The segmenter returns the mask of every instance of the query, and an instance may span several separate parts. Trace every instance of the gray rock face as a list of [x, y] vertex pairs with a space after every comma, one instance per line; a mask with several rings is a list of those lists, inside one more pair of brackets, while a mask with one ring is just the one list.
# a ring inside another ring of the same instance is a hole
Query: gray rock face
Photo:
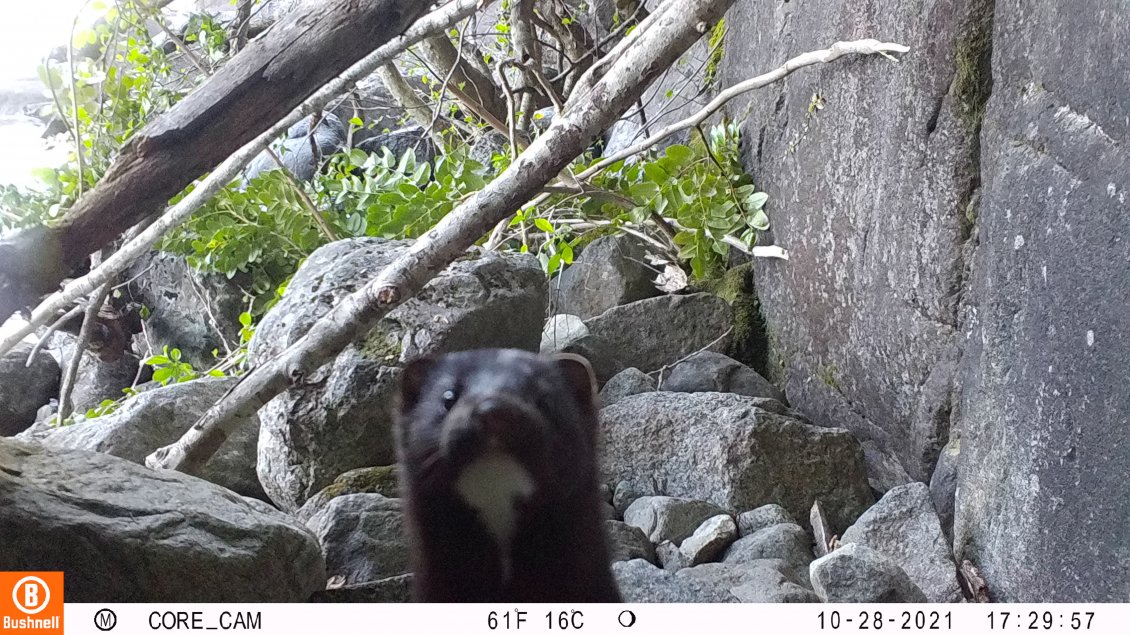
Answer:
[[903, 570], [883, 554], [864, 546], [850, 543], [815, 561], [810, 566], [810, 577], [816, 593], [823, 602], [850, 603], [927, 603], [927, 598]]
[[779, 505], [768, 504], [749, 511], [740, 513], [737, 517], [737, 522], [740, 536], [745, 537], [767, 527], [778, 524], [787, 523], [795, 524], [795, 521], [788, 511]]
[[679, 393], [655, 392], [630, 396], [602, 410], [604, 477], [610, 482], [627, 481], [639, 491], [648, 491], [654, 479], [667, 494], [698, 500], [708, 500], [727, 509], [749, 509], [770, 503], [780, 504], [797, 519], [806, 519], [814, 499], [820, 499], [837, 529], [848, 526], [873, 502], [858, 441], [845, 431], [808, 425], [793, 417], [778, 401], [718, 393]]
[[32, 348], [32, 344], [19, 344], [0, 359], [0, 437], [16, 435], [29, 427], [35, 422], [37, 410], [57, 394], [60, 377], [60, 367], [48, 353], [41, 351], [34, 357], [31, 368], [24, 366]]
[[[340, 119], [332, 113], [324, 113], [312, 136], [309, 135], [311, 119], [307, 117], [290, 127], [286, 139], [271, 144], [271, 148], [282, 163], [297, 180], [308, 181], [313, 179], [321, 162], [327, 157], [342, 150], [345, 140], [345, 129]], [[278, 163], [265, 151], [249, 163], [244, 174], [245, 182], [253, 179], [264, 173], [278, 168]]]
[[[161, 447], [175, 442], [213, 405], [237, 382], [238, 378], [204, 378], [193, 381], [147, 390], [130, 399], [117, 411], [104, 416], [28, 435], [49, 448], [84, 450], [106, 453], [142, 465], [149, 454]], [[230, 437], [206, 465], [200, 477], [245, 496], [266, 499], [256, 473], [257, 444], [259, 433], [259, 419], [254, 416]]]
[[913, 483], [892, 489], [842, 534], [841, 542], [859, 544], [881, 552], [901, 568], [922, 591], [930, 602], [956, 602], [963, 598], [956, 577], [956, 565], [929, 496], [928, 487], [922, 483]]
[[676, 578], [693, 580], [703, 584], [710, 584], [727, 590], [734, 599], [741, 602], [802, 603], [818, 602], [819, 598], [790, 569], [787, 564], [780, 560], [764, 559], [741, 564], [709, 563], [679, 571]]
[[674, 392], [720, 392], [733, 393], [746, 396], [775, 399], [787, 405], [785, 395], [754, 370], [723, 354], [709, 351], [703, 351], [675, 365], [663, 382], [662, 390]]
[[727, 514], [712, 517], [699, 526], [692, 535], [684, 539], [679, 547], [680, 552], [688, 566], [694, 566], [715, 560], [718, 555], [733, 543], [737, 536], [737, 526], [733, 518]]
[[1126, 424], [1130, 411], [1126, 366], [1130, 351], [1126, 317], [1130, 298], [1130, 242], [1125, 238], [1130, 204], [1130, 102], [1124, 98], [1130, 88], [1127, 74], [1130, 16], [1093, 0], [1069, 3], [1040, 0], [1024, 3], [996, 3], [993, 47], [994, 83], [982, 130], [984, 187], [977, 221], [979, 238], [972, 290], [979, 310], [963, 361], [963, 425], [954, 540], [958, 558], [972, 559], [984, 576], [994, 602], [1125, 602], [1130, 595], [1130, 544], [1125, 530], [1130, 515], [1130, 490], [1125, 483], [1130, 454]]
[[811, 538], [800, 526], [790, 523], [780, 523], [763, 528], [734, 542], [726, 551], [722, 559], [723, 563], [733, 564], [748, 563], [766, 559], [780, 560], [797, 573], [797, 578], [806, 579], [808, 567], [813, 559]]
[[400, 501], [375, 494], [349, 494], [334, 498], [308, 521], [307, 525], [317, 536], [321, 543], [326, 563], [326, 572], [330, 579], [345, 585], [352, 585], [371, 582], [408, 573], [409, 548], [404, 530]]
[[[302, 386], [282, 393], [260, 410], [259, 477], [269, 497], [284, 509], [292, 511], [342, 473], [358, 467], [393, 464], [395, 458], [391, 434], [391, 400], [401, 365], [421, 355], [485, 347], [511, 347], [537, 351], [545, 312], [545, 278], [532, 256], [489, 255], [454, 263], [413, 298], [387, 316], [362, 340], [349, 345], [336, 359], [305, 379]], [[344, 240], [327, 245], [314, 252], [294, 276], [283, 299], [262, 319], [248, 351], [253, 364], [271, 358], [306, 333], [312, 323], [342, 298], [374, 277], [404, 248], [405, 243], [373, 238]]]
[[481, 136], [473, 143], [469, 152], [469, 157], [483, 166], [493, 173], [493, 156], [503, 154], [508, 142], [506, 135], [494, 130], [490, 130]]
[[191, 268], [182, 256], [161, 252], [151, 252], [140, 258], [126, 271], [125, 278], [132, 280], [125, 290], [130, 299], [147, 307], [151, 313], [144, 323], [149, 341], [159, 353], [163, 346], [181, 349], [183, 359], [197, 368], [210, 368], [216, 361], [213, 351], [226, 352], [225, 341], [229, 347], [238, 345], [241, 326], [237, 318], [248, 307], [243, 286], [249, 283], [245, 276], [237, 275], [229, 280], [226, 275], [201, 273]]
[[99, 453], [49, 449], [0, 438], [0, 560], [0, 567], [7, 570], [65, 570], [68, 601], [84, 602], [300, 602], [325, 586], [325, 567], [317, 540], [306, 528], [262, 502], [244, 498], [212, 484], [177, 472], [156, 472], [127, 461]]
[[616, 520], [607, 520], [605, 523], [609, 544], [611, 562], [629, 561], [639, 558], [653, 564], [657, 563], [655, 547], [648, 538], [647, 534], [641, 529]]
[[712, 584], [681, 576], [656, 567], [641, 558], [625, 562], [617, 562], [612, 564], [612, 571], [625, 602], [634, 603], [713, 603], [736, 602], [736, 598], [726, 590]]
[[731, 337], [725, 333], [731, 328], [732, 315], [728, 304], [713, 294], [699, 293], [689, 295], [656, 297], [612, 308], [598, 316], [585, 321], [591, 333], [605, 341], [612, 355], [626, 367], [634, 367], [646, 372], [653, 371], [706, 347], [716, 340], [709, 350], [723, 351], [728, 345]]
[[572, 343], [589, 335], [589, 331], [583, 320], [578, 316], [563, 313], [551, 316], [547, 321], [542, 333], [540, 352], [546, 354], [560, 351]]
[[[726, 86], [777, 66], [785, 59], [855, 34], [891, 32], [914, 52], [896, 66], [877, 55], [850, 61], [844, 68], [799, 74], [750, 96], [751, 112], [743, 131], [744, 165], [769, 195], [767, 209], [773, 231], [761, 243], [787, 247], [791, 260], [758, 261], [754, 276], [770, 344], [770, 367], [780, 371], [771, 381], [784, 387], [792, 405], [820, 424], [848, 428], [862, 441], [875, 440], [895, 455], [915, 480], [927, 480], [950, 428], [962, 298], [971, 238], [970, 210], [979, 181], [977, 112], [984, 95], [979, 74], [991, 26], [984, 18], [995, 3], [988, 0], [912, 3], [895, 0], [870, 0], [863, 11], [853, 0], [828, 0], [821, 2], [736, 3], [727, 16], [729, 32], [748, 34], [748, 39], [725, 55], [721, 82]], [[825, 96], [822, 109], [810, 111], [813, 95]]]
[[726, 514], [725, 510], [715, 504], [703, 501], [666, 496], [645, 496], [634, 501], [624, 512], [624, 522], [632, 526], [640, 528], [652, 542], [657, 544], [666, 540], [672, 541], [676, 546], [680, 545], [683, 539], [691, 535], [705, 520], [720, 514]]
[[635, 368], [627, 368], [613, 376], [605, 383], [600, 392], [601, 403], [606, 407], [628, 396], [654, 391], [656, 387], [656, 381], [653, 377]]
[[597, 316], [614, 307], [657, 296], [661, 293], [653, 283], [656, 273], [646, 262], [647, 250], [638, 239], [628, 235], [603, 236], [585, 247], [580, 256], [551, 283], [551, 310], [555, 313], [565, 313], [577, 315], [585, 319]]
[[942, 529], [947, 538], [948, 544], [952, 544], [953, 536], [956, 493], [960, 454], [960, 438], [952, 438], [943, 450], [929, 484], [930, 497], [941, 524]]

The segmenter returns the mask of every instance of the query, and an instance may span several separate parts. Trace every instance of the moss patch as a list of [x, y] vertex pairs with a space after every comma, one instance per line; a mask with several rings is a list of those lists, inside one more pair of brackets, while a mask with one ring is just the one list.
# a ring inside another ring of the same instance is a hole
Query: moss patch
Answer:
[[985, 110], [992, 88], [991, 58], [992, 50], [994, 3], [990, 1], [983, 1], [974, 9], [971, 17], [955, 47], [955, 74], [953, 82], [953, 94], [956, 113], [967, 133], [972, 134], [979, 133]]
[[764, 376], [769, 377], [767, 373], [769, 343], [752, 277], [753, 263], [748, 263], [728, 269], [719, 277], [705, 280], [700, 283], [703, 289], [717, 295], [731, 305], [733, 324], [731, 349], [729, 353], [733, 358], [748, 365]]
[[342, 495], [362, 493], [375, 493], [391, 498], [399, 497], [398, 482], [394, 466], [381, 466], [377, 467], [361, 468], [348, 471], [337, 477], [333, 483], [322, 490], [321, 494], [325, 497], [326, 502]]

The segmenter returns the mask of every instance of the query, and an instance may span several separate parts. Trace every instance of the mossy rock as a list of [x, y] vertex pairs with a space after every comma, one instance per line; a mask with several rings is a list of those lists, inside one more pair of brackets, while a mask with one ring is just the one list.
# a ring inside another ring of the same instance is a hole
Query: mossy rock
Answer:
[[377, 493], [389, 498], [399, 498], [399, 487], [395, 466], [379, 466], [373, 467], [359, 468], [345, 472], [339, 476], [329, 485], [309, 499], [295, 514], [302, 522], [306, 522], [336, 497], [349, 494], [366, 493]]

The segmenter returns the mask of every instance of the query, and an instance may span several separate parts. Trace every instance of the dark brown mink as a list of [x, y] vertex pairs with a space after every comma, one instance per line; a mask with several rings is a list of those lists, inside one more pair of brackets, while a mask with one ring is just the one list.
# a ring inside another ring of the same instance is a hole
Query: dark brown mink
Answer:
[[426, 602], [615, 602], [622, 600], [612, 575], [597, 482], [598, 401], [592, 370], [584, 359], [573, 355], [541, 356], [519, 350], [476, 350], [414, 360], [402, 372], [396, 415], [396, 439], [400, 468], [401, 492], [411, 544], [414, 600]]

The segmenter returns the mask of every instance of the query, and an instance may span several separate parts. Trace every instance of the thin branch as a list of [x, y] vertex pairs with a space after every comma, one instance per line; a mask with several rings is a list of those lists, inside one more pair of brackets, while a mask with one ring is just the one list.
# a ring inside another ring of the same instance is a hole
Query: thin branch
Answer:
[[58, 422], [63, 422], [71, 416], [73, 410], [72, 395], [79, 368], [86, 348], [92, 337], [97, 320], [98, 313], [106, 299], [113, 285], [107, 281], [89, 300], [85, 309], [84, 318], [81, 328], [61, 381], [58, 416]]
[[776, 82], [804, 67], [830, 62], [846, 55], [866, 55], [879, 54], [896, 61], [890, 53], [908, 53], [909, 47], [895, 43], [883, 43], [873, 39], [837, 42], [827, 49], [804, 53], [789, 60], [781, 66], [769, 72], [739, 83], [723, 91], [704, 107], [687, 118], [671, 124], [645, 139], [609, 157], [603, 159], [578, 175], [579, 178], [588, 178], [612, 164], [648, 149], [657, 144], [667, 137], [700, 124], [717, 111], [730, 100], [740, 95]]

